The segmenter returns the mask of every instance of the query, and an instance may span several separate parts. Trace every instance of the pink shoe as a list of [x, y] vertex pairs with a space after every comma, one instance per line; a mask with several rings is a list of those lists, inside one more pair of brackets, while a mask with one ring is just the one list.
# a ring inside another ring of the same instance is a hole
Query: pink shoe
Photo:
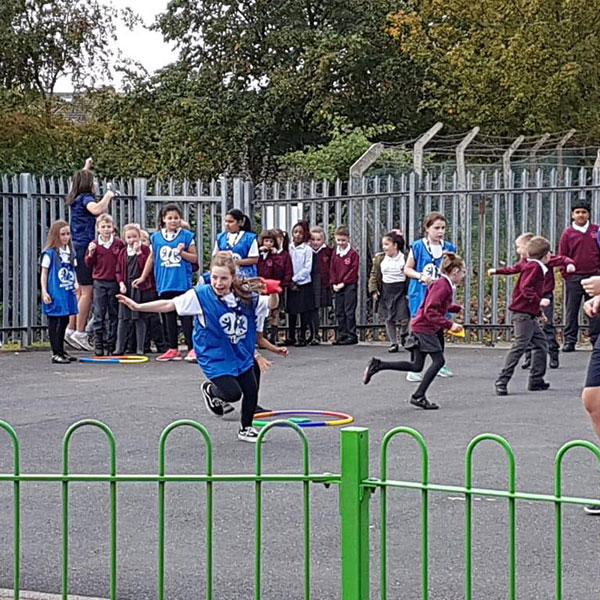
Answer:
[[177, 361], [182, 360], [182, 356], [180, 351], [173, 349], [168, 349], [165, 353], [157, 357], [156, 360], [159, 361], [164, 362], [173, 360]]
[[188, 353], [184, 359], [184, 360], [188, 362], [193, 363], [197, 362], [197, 357], [196, 353], [194, 349], [193, 349], [188, 352]]

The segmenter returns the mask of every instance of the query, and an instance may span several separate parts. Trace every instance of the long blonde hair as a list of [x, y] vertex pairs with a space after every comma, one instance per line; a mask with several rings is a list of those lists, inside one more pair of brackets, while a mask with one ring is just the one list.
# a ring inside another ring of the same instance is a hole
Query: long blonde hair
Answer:
[[264, 284], [260, 278], [251, 278], [240, 280], [237, 274], [237, 266], [229, 251], [219, 251], [214, 256], [211, 263], [211, 271], [213, 267], [223, 267], [228, 269], [233, 279], [232, 284], [232, 289], [235, 295], [248, 304], [255, 293], [259, 293], [263, 290]]

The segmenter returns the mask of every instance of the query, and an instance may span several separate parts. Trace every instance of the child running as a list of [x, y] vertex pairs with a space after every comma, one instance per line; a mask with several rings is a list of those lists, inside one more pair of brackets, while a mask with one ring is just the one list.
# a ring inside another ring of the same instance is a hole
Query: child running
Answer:
[[444, 329], [457, 333], [463, 329], [461, 325], [454, 323], [446, 316], [448, 312], [456, 313], [462, 310], [461, 306], [453, 303], [456, 286], [462, 283], [466, 274], [465, 264], [462, 258], [451, 252], [446, 252], [443, 257], [441, 268], [441, 276], [427, 288], [424, 301], [410, 324], [415, 347], [411, 347], [412, 361], [387, 362], [372, 358], [366, 367], [363, 377], [363, 383], [368, 384], [372, 377], [381, 370], [420, 372], [423, 368], [426, 356], [431, 356], [432, 363], [425, 373], [417, 389], [409, 400], [412, 405], [425, 410], [434, 410], [440, 407], [426, 398], [426, 392], [445, 362], [444, 351]]
[[78, 360], [64, 351], [64, 336], [71, 315], [76, 315], [78, 311], [77, 300], [75, 293], [76, 284], [75, 269], [75, 255], [71, 241], [70, 227], [66, 221], [60, 220], [52, 224], [49, 231], [46, 245], [42, 253], [41, 270], [42, 311], [47, 317], [49, 335], [52, 353], [52, 363], [66, 364]]
[[254, 292], [263, 289], [263, 283], [259, 280], [240, 281], [237, 276], [237, 267], [230, 252], [218, 252], [213, 258], [210, 271], [210, 286], [201, 283], [185, 293], [172, 299], [165, 299], [141, 304], [121, 294], [117, 298], [132, 311], [169, 313], [175, 310], [179, 315], [194, 316], [194, 344], [198, 363], [209, 381], [202, 382], [201, 388], [207, 411], [220, 418], [224, 413], [223, 402], [230, 403], [242, 400], [241, 423], [238, 432], [238, 440], [255, 443], [258, 434], [252, 423], [258, 399], [258, 389], [255, 372], [255, 348], [257, 341], [257, 320], [264, 320], [268, 312], [268, 296], [260, 296]]
[[403, 344], [408, 334], [409, 313], [407, 300], [406, 277], [404, 270], [405, 260], [404, 253], [404, 237], [395, 229], [385, 234], [382, 239], [382, 253], [378, 253], [374, 258], [368, 285], [369, 292], [377, 303], [379, 315], [384, 319], [386, 331], [391, 345], [387, 352], [394, 353], [398, 352], [400, 348], [397, 335], [397, 326], [399, 322], [401, 329], [401, 340]]
[[[170, 300], [189, 290], [192, 286], [192, 263], [197, 263], [197, 252], [192, 232], [181, 227], [181, 211], [178, 205], [170, 203], [163, 207], [159, 215], [159, 230], [151, 236], [151, 253], [146, 262], [142, 275], [133, 282], [134, 287], [141, 287], [148, 279], [153, 268], [159, 299], [164, 300]], [[169, 349], [163, 354], [157, 357], [157, 361], [181, 360], [182, 356], [178, 348], [177, 314], [174, 310], [166, 313], [166, 324]], [[196, 357], [193, 347], [192, 339], [193, 321], [191, 317], [182, 315], [181, 320], [183, 332], [188, 349], [188, 354], [184, 360], [195, 363]]]
[[546, 339], [541, 329], [538, 319], [542, 314], [542, 308], [549, 306], [550, 302], [548, 298], [544, 298], [544, 282], [548, 269], [547, 265], [551, 258], [550, 249], [550, 244], [547, 239], [536, 235], [526, 245], [527, 259], [514, 290], [509, 310], [513, 313], [512, 317], [515, 339], [505, 361], [504, 367], [494, 383], [497, 396], [504, 396], [508, 394], [507, 386], [521, 357], [526, 351], [530, 344], [533, 344], [532, 361], [528, 387], [528, 391], [546, 391], [551, 385], [543, 380], [546, 370], [546, 358], [548, 347]]
[[[556, 339], [556, 333], [554, 323], [554, 295], [555, 281], [554, 268], [561, 267], [568, 273], [573, 273], [576, 269], [574, 261], [570, 258], [559, 255], [553, 255], [547, 264], [548, 268], [544, 281], [543, 297], [549, 299], [549, 305], [541, 307], [545, 317], [543, 321], [542, 328], [547, 341], [550, 362], [549, 363], [550, 368], [554, 369], [559, 367], [559, 345]], [[518, 236], [515, 242], [517, 253], [520, 258], [519, 262], [511, 266], [488, 269], [488, 275], [509, 275], [521, 273], [523, 269], [527, 264], [527, 245], [534, 236], [530, 231]], [[521, 366], [525, 369], [529, 369], [531, 365], [532, 346], [530, 345], [525, 354], [525, 359]]]
[[[415, 317], [425, 297], [427, 286], [438, 278], [444, 252], [456, 252], [456, 247], [450, 242], [444, 239], [447, 226], [447, 218], [439, 212], [432, 212], [426, 216], [423, 223], [424, 237], [415, 241], [412, 245], [407, 258], [404, 272], [410, 280], [408, 291], [408, 299], [411, 318]], [[454, 374], [445, 364], [438, 374], [443, 377], [450, 377]], [[420, 381], [422, 376], [420, 373], [408, 373], [407, 380], [414, 382]]]

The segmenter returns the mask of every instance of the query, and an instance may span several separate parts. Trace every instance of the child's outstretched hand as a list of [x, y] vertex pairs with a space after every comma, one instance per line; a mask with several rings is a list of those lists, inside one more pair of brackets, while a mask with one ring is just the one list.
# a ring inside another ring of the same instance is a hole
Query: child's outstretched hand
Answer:
[[126, 294], [127, 290], [126, 286], [124, 282], [120, 282], [119, 285], [120, 293], [122, 294]]
[[116, 297], [118, 301], [127, 306], [130, 310], [135, 311], [137, 311], [139, 305], [134, 301], [130, 298], [122, 294], [117, 294]]
[[48, 292], [44, 292], [42, 297], [45, 304], [50, 304], [52, 303], [52, 299]]
[[257, 353], [256, 355], [255, 353], [255, 359], [258, 365], [261, 372], [261, 373], [265, 372], [272, 366], [273, 362], [267, 359], [263, 356], [261, 354]]
[[491, 276], [496, 274], [496, 269], [494, 268], [489, 268], [487, 271], [488, 276]]
[[463, 330], [463, 326], [457, 323], [453, 323], [451, 328], [450, 329], [451, 332], [457, 333], [461, 332]]
[[275, 353], [284, 357], [284, 358], [288, 358], [289, 356], [289, 352], [287, 347], [277, 347], [276, 350], [274, 350]]
[[600, 276], [594, 276], [582, 280], [581, 283], [582, 286], [588, 295], [595, 296], [600, 294]]
[[583, 306], [585, 312], [589, 317], [593, 317], [597, 315], [600, 309], [600, 296], [596, 295], [591, 299], [585, 302]]

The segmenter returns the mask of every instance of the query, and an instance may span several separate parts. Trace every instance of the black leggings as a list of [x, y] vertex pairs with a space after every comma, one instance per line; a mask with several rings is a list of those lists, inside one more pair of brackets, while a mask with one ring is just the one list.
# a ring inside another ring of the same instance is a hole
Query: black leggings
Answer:
[[69, 316], [48, 316], [48, 330], [52, 352], [53, 355], [64, 355], [64, 337], [69, 321]]
[[242, 397], [241, 423], [242, 427], [247, 427], [252, 425], [254, 414], [258, 399], [258, 384], [255, 371], [256, 367], [256, 362], [252, 368], [237, 376], [227, 375], [222, 376], [211, 379], [212, 388], [211, 392], [216, 397], [227, 402], [231, 403], [239, 401]]
[[[311, 311], [308, 311], [300, 313], [300, 330], [297, 338], [301, 341], [306, 341], [306, 333], [310, 326]], [[291, 341], [295, 343], [296, 337], [297, 314], [288, 314], [288, 336]]]
[[420, 398], [424, 397], [429, 387], [445, 363], [444, 352], [436, 352], [432, 353], [422, 352], [419, 348], [414, 348], [411, 353], [412, 362], [404, 361], [381, 361], [378, 370], [391, 370], [402, 371], [421, 372], [424, 366], [426, 356], [429, 354], [432, 360], [431, 364], [424, 374], [421, 382], [413, 395], [414, 398]]
[[[178, 338], [177, 315], [177, 311], [172, 311], [167, 313], [163, 313], [165, 319], [168, 339], [168, 348], [178, 350]], [[193, 323], [193, 316], [180, 316], [182, 328], [186, 344], [190, 351], [193, 347], [192, 341]], [[173, 292], [165, 292], [159, 295], [159, 299], [164, 300], [170, 300], [184, 293], [184, 291]]]

